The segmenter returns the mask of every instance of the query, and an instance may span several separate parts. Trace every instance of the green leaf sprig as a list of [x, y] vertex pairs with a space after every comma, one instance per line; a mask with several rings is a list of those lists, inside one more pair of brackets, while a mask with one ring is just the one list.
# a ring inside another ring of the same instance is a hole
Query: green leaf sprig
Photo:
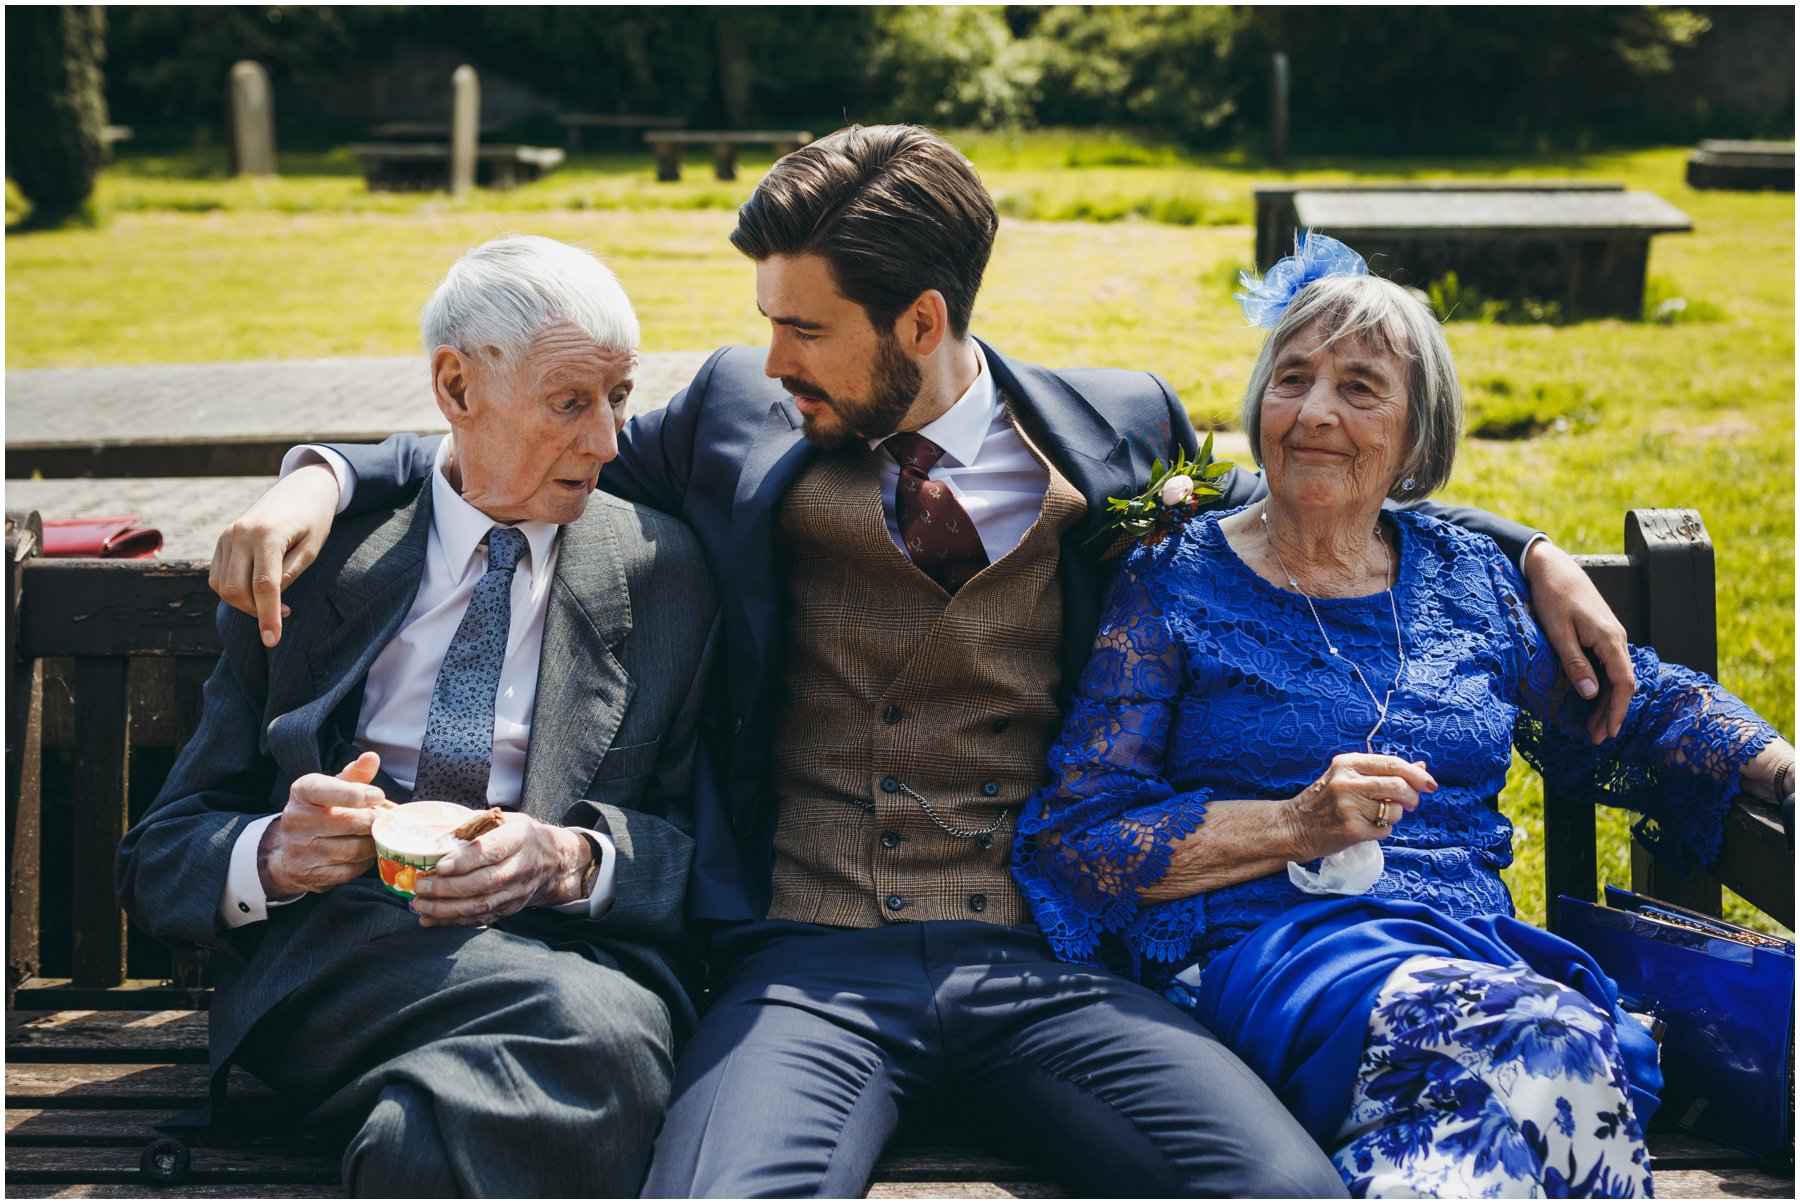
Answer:
[[[1152, 465], [1150, 482], [1141, 493], [1125, 498], [1108, 498], [1106, 523], [1099, 534], [1126, 534], [1145, 546], [1159, 542], [1195, 515], [1215, 504], [1223, 492], [1215, 483], [1234, 466], [1231, 461], [1215, 461], [1212, 456], [1213, 434], [1209, 432], [1195, 459], [1190, 462], [1182, 450], [1173, 463], [1166, 465], [1159, 459]], [[1185, 495], [1165, 504], [1163, 497], [1165, 487], [1177, 477], [1184, 477], [1191, 487], [1183, 491]]]

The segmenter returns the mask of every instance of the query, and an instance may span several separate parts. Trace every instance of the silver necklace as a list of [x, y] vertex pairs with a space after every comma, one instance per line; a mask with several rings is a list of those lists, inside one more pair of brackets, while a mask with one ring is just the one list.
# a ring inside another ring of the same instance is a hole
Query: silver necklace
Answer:
[[1398, 656], [1398, 666], [1393, 680], [1379, 701], [1360, 668], [1341, 653], [1327, 633], [1312, 598], [1302, 589], [1282, 558], [1275, 540], [1268, 530], [1267, 500], [1260, 509], [1260, 517], [1265, 537], [1291, 589], [1305, 600], [1328, 652], [1349, 667], [1377, 710], [1377, 721], [1365, 737], [1365, 752], [1373, 753], [1373, 738], [1385, 723], [1393, 694], [1405, 672], [1408, 660], [1400, 627], [1394, 593], [1394, 584], [1397, 574], [1394, 570], [1393, 555], [1385, 539], [1379, 539], [1388, 559], [1388, 576], [1390, 583], [1386, 592], [1393, 618]]

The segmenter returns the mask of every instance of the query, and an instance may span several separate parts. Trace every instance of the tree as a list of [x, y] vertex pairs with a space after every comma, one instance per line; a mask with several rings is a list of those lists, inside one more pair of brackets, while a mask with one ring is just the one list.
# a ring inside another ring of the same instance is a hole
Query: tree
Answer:
[[7, 47], [6, 115], [6, 172], [34, 207], [28, 224], [37, 227], [54, 226], [92, 212], [89, 201], [102, 156], [105, 113], [101, 68], [104, 55], [104, 15], [98, 6], [8, 6], [6, 13]]

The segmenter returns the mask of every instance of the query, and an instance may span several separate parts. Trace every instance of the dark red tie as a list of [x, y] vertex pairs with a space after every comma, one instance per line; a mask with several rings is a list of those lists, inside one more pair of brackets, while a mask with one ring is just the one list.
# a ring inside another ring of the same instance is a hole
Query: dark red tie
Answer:
[[884, 446], [901, 466], [895, 501], [896, 519], [905, 548], [916, 566], [953, 594], [990, 562], [973, 523], [947, 484], [929, 479], [928, 473], [944, 454], [944, 450], [926, 437], [915, 433], [902, 433], [885, 440]]

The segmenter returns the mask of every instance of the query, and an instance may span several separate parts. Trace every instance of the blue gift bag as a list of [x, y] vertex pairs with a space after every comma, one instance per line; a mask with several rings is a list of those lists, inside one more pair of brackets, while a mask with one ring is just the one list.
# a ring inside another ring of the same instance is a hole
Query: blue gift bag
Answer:
[[1609, 885], [1606, 906], [1561, 896], [1556, 932], [1586, 950], [1617, 983], [1627, 1011], [1651, 1013], [1662, 1024], [1661, 1061], [1665, 1082], [1658, 1118], [1696, 1134], [1764, 1156], [1789, 1151], [1793, 1142], [1791, 1077], [1795, 973], [1794, 944]]

